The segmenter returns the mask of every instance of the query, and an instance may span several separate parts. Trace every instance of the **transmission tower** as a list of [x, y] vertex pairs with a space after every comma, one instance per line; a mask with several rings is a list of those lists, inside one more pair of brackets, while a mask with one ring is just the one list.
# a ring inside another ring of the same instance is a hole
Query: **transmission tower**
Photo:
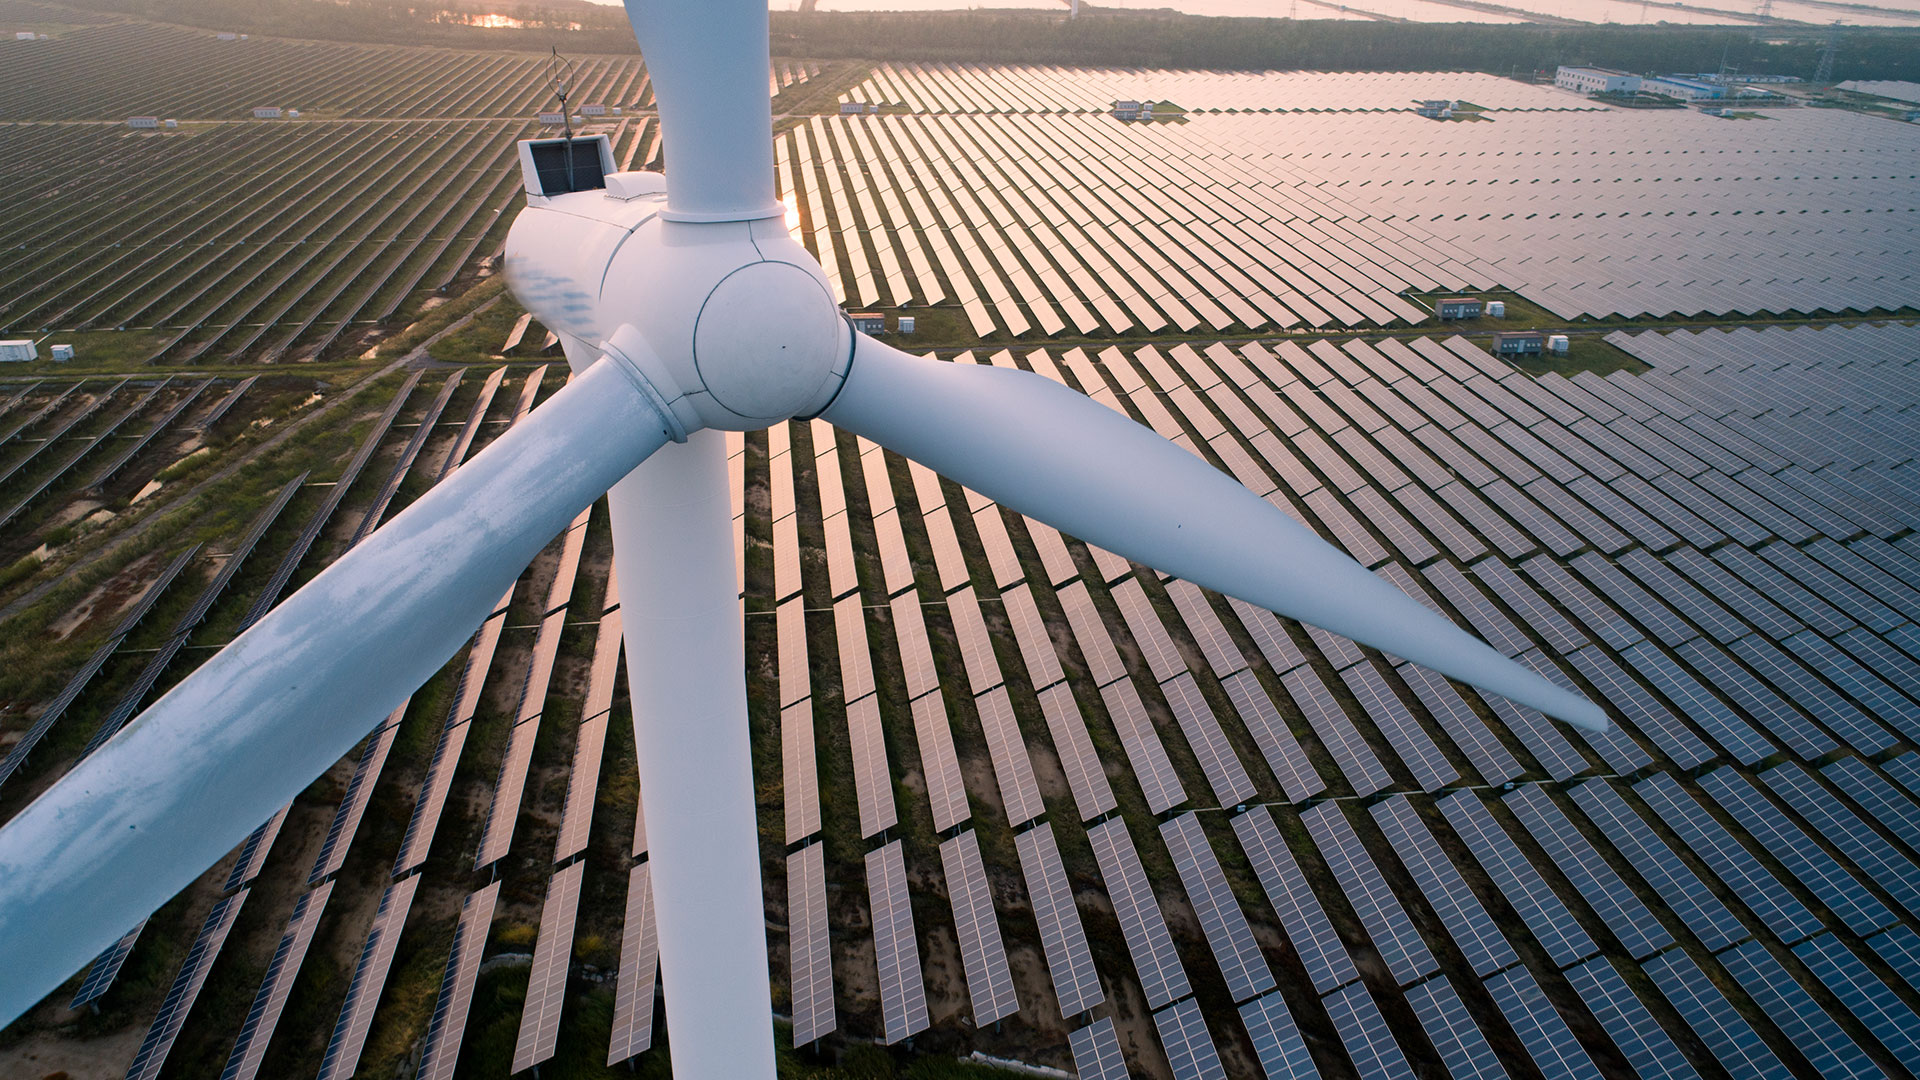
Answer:
[[1763, 19], [1771, 19], [1773, 0], [1760, 0], [1756, 10], [1756, 16]]
[[1831, 82], [1834, 62], [1840, 37], [1840, 22], [1836, 20], [1822, 52], [1812, 81], [1816, 84], [1827, 84]]

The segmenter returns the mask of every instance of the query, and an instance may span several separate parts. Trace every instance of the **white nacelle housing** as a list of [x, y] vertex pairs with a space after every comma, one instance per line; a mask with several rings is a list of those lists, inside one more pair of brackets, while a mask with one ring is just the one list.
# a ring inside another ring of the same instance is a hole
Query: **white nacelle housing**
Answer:
[[[514, 294], [542, 323], [576, 347], [609, 354], [643, 378], [667, 410], [689, 431], [702, 427], [749, 431], [792, 416], [812, 416], [832, 400], [851, 360], [851, 334], [817, 265], [792, 237], [779, 217], [716, 224], [667, 220], [664, 177], [649, 173], [611, 173], [600, 188], [543, 196], [530, 188], [527, 208], [514, 223], [505, 247], [505, 271]], [[536, 184], [540, 176], [527, 143], [522, 144], [523, 171]]]

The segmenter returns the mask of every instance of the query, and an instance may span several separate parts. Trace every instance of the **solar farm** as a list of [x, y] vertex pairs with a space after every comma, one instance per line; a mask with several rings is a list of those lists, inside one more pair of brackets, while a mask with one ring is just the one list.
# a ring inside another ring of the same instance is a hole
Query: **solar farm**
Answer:
[[[924, 335], [891, 340], [950, 362], [1029, 370], [1143, 424], [1223, 472], [1498, 651], [1605, 706], [1614, 728], [1589, 734], [1401, 659], [1123, 560], [824, 421], [789, 421], [727, 442], [773, 994], [784, 1077], [1013, 1075], [969, 1054], [1089, 1079], [1920, 1077], [1920, 127], [1840, 109], [1780, 108], [1749, 120], [1609, 107], [1553, 87], [1480, 73], [1227, 72], [774, 59], [775, 183], [847, 309], [921, 317]], [[77, 342], [75, 363], [0, 369], [0, 818], [11, 818], [202, 661], [545, 403], [568, 378], [553, 338], [499, 293], [495, 257], [522, 196], [515, 141], [548, 133], [545, 55], [249, 38], [0, 0], [0, 16], [78, 19], [50, 41], [0, 44], [0, 293], [0, 336]], [[0, 1076], [172, 1078], [670, 1075], [671, 1060], [608, 512], [600, 502], [557, 535], [439, 673], [222, 861], [0, 1035]], [[579, 58], [577, 95], [624, 170], [663, 161], [646, 68], [632, 55]], [[1434, 297], [1486, 293], [1576, 341], [1572, 358], [1512, 362], [1489, 351], [1490, 321], [1441, 325]], [[1127, 124], [1108, 113], [1124, 97], [1178, 103], [1173, 121]], [[1414, 106], [1444, 96], [1476, 118], [1438, 123]], [[263, 104], [299, 108], [300, 119], [252, 120]], [[179, 119], [178, 129], [128, 130], [144, 114]]]

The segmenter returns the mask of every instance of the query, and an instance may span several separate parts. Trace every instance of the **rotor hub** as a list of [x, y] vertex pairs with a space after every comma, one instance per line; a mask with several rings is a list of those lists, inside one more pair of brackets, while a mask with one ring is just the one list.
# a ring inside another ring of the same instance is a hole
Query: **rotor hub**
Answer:
[[739, 267], [720, 280], [702, 303], [693, 332], [693, 362], [700, 381], [715, 402], [737, 416], [752, 418], [788, 417], [817, 410], [820, 393], [833, 376], [840, 351], [840, 321], [833, 300], [813, 274], [789, 262], [761, 261]]

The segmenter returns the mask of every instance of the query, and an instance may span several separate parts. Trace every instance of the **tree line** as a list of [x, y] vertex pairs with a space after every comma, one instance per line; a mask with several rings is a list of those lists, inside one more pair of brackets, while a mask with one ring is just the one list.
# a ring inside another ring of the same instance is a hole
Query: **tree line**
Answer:
[[[1501, 74], [1549, 73], [1560, 64], [1589, 64], [1637, 72], [1710, 72], [1726, 64], [1745, 74], [1812, 76], [1832, 29], [1788, 24], [1743, 27], [1424, 23], [1205, 17], [1156, 12], [1084, 10], [1077, 20], [1053, 12], [976, 10], [941, 12], [772, 12], [773, 54], [818, 59], [1034, 63], [1184, 68], [1349, 71], [1475, 70]], [[425, 4], [381, 0], [72, 0], [78, 6], [212, 29], [340, 41], [422, 44], [464, 48], [631, 54], [636, 48], [622, 8], [570, 0], [447, 0]], [[1920, 80], [1920, 30], [1849, 28], [1839, 31], [1833, 78]], [[507, 15], [527, 24], [524, 29], [483, 29], [449, 20], [448, 11]]]

